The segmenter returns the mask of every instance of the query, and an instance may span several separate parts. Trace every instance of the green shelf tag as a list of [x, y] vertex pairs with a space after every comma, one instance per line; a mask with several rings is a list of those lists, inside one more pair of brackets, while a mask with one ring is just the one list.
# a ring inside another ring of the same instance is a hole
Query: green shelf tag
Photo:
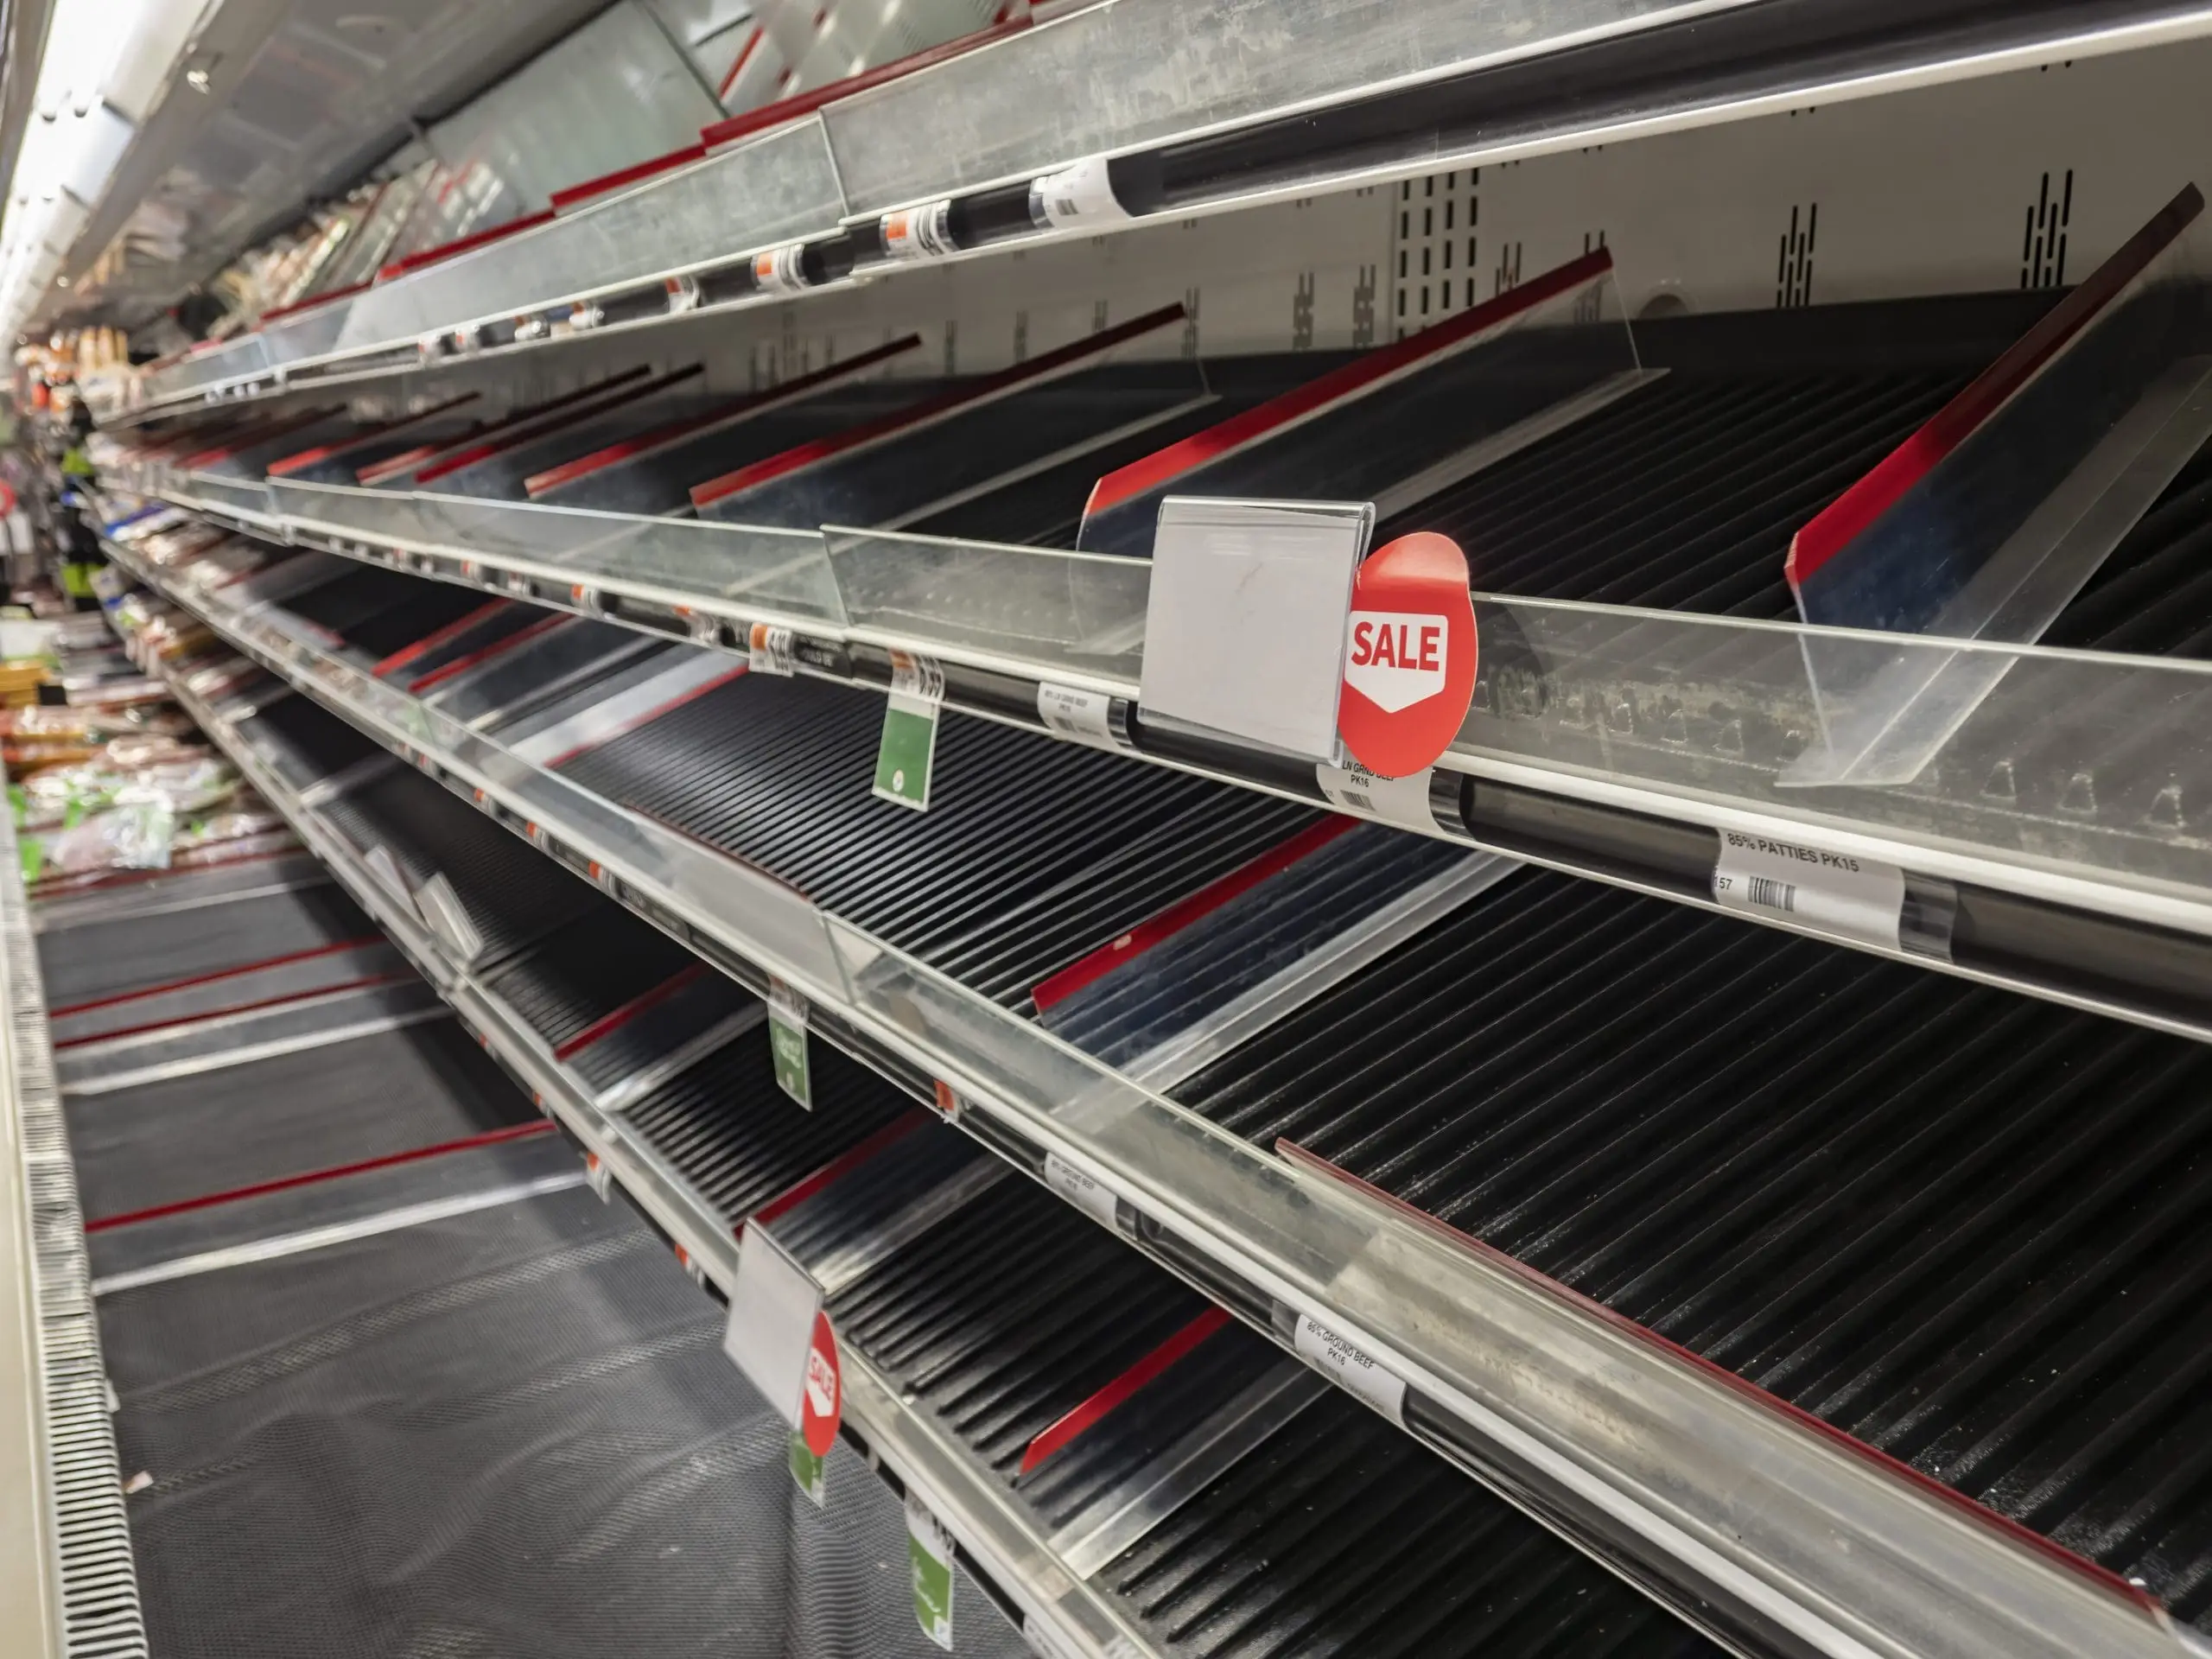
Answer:
[[949, 1651], [953, 1646], [952, 1621], [954, 1543], [950, 1535], [925, 1504], [910, 1492], [906, 1503], [912, 1586], [916, 1615], [922, 1631], [938, 1646]]
[[818, 1509], [825, 1506], [827, 1457], [816, 1457], [808, 1447], [802, 1434], [794, 1430], [790, 1438], [789, 1466], [794, 1480], [799, 1490]]
[[926, 810], [929, 801], [934, 750], [944, 690], [943, 671], [930, 658], [902, 652], [893, 652], [893, 676], [879, 751], [874, 787], [875, 796], [918, 810]]
[[767, 1006], [769, 1033], [775, 1080], [782, 1090], [803, 1108], [812, 1109], [806, 1008], [804, 999], [779, 980], [772, 979]]

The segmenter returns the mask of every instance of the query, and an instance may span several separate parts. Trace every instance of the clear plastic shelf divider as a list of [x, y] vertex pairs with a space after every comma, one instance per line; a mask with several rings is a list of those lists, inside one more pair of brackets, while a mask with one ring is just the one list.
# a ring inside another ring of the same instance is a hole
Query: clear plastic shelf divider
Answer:
[[1141, 676], [1150, 569], [1148, 562], [1065, 551], [829, 526], [822, 532], [853, 635], [900, 645], [933, 649], [944, 655], [1032, 677], [1060, 677], [1084, 686], [1134, 697]]
[[[1803, 620], [1815, 626], [2029, 645], [2041, 637], [2212, 432], [2212, 288], [2193, 274], [2201, 195], [2190, 186], [1961, 393], [1795, 537], [1787, 568]], [[1886, 659], [1807, 635], [1808, 671], [1821, 696], [1822, 744], [1808, 751], [1782, 780], [1790, 785], [1910, 784], [2009, 671], [2001, 656], [1918, 652]]]
[[[1495, 760], [1705, 804], [1708, 822], [1733, 811], [1788, 819], [1818, 831], [1891, 836], [1965, 857], [2101, 877], [2143, 894], [2142, 912], [2166, 924], [2212, 932], [2212, 664], [1920, 638], [1477, 594], [1480, 665], [1473, 706], [1446, 764], [1478, 772]], [[1791, 769], [1821, 742], [1821, 721], [1857, 718], [1854, 697], [1880, 698], [1899, 673], [1923, 678], [1967, 658], [1994, 687], [1987, 699], [1936, 741], [1910, 787], [1843, 786], [1815, 794], [1789, 787]], [[1808, 664], [1817, 654], [1824, 668], [1817, 690]]]

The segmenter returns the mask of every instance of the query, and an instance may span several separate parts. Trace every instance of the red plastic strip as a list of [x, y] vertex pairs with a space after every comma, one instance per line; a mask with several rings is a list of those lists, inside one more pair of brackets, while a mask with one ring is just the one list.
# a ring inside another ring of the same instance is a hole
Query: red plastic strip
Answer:
[[643, 399], [703, 372], [703, 365], [695, 364], [645, 381], [624, 385], [620, 393], [598, 403], [580, 404], [543, 426], [521, 428], [484, 440], [420, 469], [413, 481], [423, 486], [519, 445], [555, 432], [566, 424], [595, 416], [618, 406]]
[[1222, 1308], [1211, 1306], [1036, 1436], [1025, 1451], [1018, 1473], [1025, 1476], [1097, 1423], [1230, 1322], [1230, 1315]]
[[397, 971], [362, 976], [245, 1003], [209, 1009], [82, 1036], [53, 1040], [52, 1046], [56, 1052], [140, 1035], [170, 1027], [197, 1023], [207, 1020], [262, 1012], [334, 994], [403, 982], [415, 977], [411, 973]]
[[694, 963], [590, 1023], [581, 1031], [553, 1049], [556, 1060], [564, 1061], [632, 1021], [649, 1009], [665, 1001], [701, 979], [707, 971], [704, 963]]
[[298, 315], [365, 290], [372, 283], [365, 280], [264, 312], [260, 317], [257, 327], [265, 327], [268, 324], [283, 318]]
[[912, 407], [791, 448], [692, 487], [694, 506], [703, 507], [735, 494], [1031, 382], [1040, 381], [1065, 368], [1185, 317], [1185, 308], [1178, 302], [1044, 355], [928, 398]]
[[1841, 551], [2002, 407], [2087, 327], [2163, 252], [2202, 212], [2204, 198], [2192, 183], [1929, 421], [1794, 536], [1785, 562], [1785, 574], [1793, 587], [1807, 580]]
[[888, 1147], [938, 1120], [934, 1114], [918, 1107], [869, 1136], [753, 1211], [749, 1221], [766, 1225], [822, 1191]]
[[1658, 1332], [1550, 1277], [1517, 1258], [1363, 1179], [1295, 1142], [1279, 1137], [1274, 1148], [1286, 1160], [1331, 1180], [1389, 1211], [1463, 1252], [1516, 1277], [1568, 1306], [1684, 1363], [1713, 1381], [1996, 1530], [2064, 1568], [2069, 1568], [2163, 1620], [2164, 1607], [2147, 1590], [2041, 1535]]
[[1290, 424], [1372, 389], [1376, 385], [1601, 276], [1611, 269], [1611, 252], [1602, 247], [1403, 340], [1370, 352], [1351, 363], [1107, 474], [1096, 483], [1084, 509], [1084, 518], [1109, 510], [1273, 435]]
[[342, 412], [339, 406], [324, 406], [264, 423], [256, 423], [228, 435], [218, 445], [187, 454], [181, 457], [177, 464], [189, 469], [228, 458], [241, 449], [264, 442]]
[[556, 216], [550, 207], [404, 257], [381, 268], [375, 279], [380, 283], [496, 242], [552, 221]]
[[556, 213], [704, 157], [707, 149], [702, 141], [550, 194], [550, 200]]
[[494, 445], [530, 429], [534, 423], [550, 421], [563, 410], [646, 376], [650, 366], [639, 364], [601, 381], [513, 412], [461, 439], [442, 446], [433, 446], [389, 459], [356, 475], [364, 486], [372, 486], [420, 466], [426, 458], [442, 459], [463, 445]]
[[395, 652], [376, 664], [371, 671], [373, 677], [384, 678], [514, 604], [512, 601], [494, 598], [418, 640]]
[[574, 620], [567, 615], [556, 613], [442, 665], [412, 683], [408, 689], [411, 695], [418, 696], [435, 686]]
[[899, 340], [760, 392], [749, 394], [704, 414], [666, 423], [646, 433], [571, 460], [524, 480], [525, 491], [532, 499], [579, 478], [752, 412], [772, 408], [919, 346], [920, 336], [911, 333]]
[[341, 438], [276, 461], [266, 469], [270, 478], [283, 477], [308, 467], [343, 454], [346, 450], [437, 416], [474, 400], [481, 394], [467, 392], [412, 414], [394, 420], [376, 423]]
[[765, 29], [756, 24], [717, 88], [717, 99], [726, 99], [737, 79], [759, 47], [765, 35]]
[[726, 672], [686, 690], [608, 731], [563, 752], [541, 764], [546, 769], [556, 769], [580, 755], [661, 718], [675, 709], [748, 673], [749, 663], [739, 662]]
[[87, 1221], [84, 1230], [88, 1234], [276, 1192], [492, 1145], [535, 1137], [555, 1132], [556, 1125], [548, 1119], [491, 1130], [466, 1138], [175, 1202], [143, 1210]]
[[1312, 854], [1357, 827], [1358, 820], [1332, 813], [1243, 866], [1173, 904], [1035, 986], [1031, 995], [1040, 1014]]
[[1019, 16], [865, 72], [724, 119], [702, 129], [702, 140], [710, 149], [808, 114], [830, 103], [1007, 38], [1028, 28], [1031, 20], [1026, 11]]
[[48, 1018], [54, 1020], [281, 966], [385, 943], [385, 935], [375, 933], [282, 955], [249, 963], [198, 974], [144, 988], [116, 994], [50, 1010]]

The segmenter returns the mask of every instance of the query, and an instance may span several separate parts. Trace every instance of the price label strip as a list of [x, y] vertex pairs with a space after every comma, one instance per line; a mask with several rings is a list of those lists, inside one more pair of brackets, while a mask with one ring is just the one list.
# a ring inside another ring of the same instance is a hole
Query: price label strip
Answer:
[[1713, 898], [1724, 907], [1769, 919], [1786, 918], [1822, 931], [1892, 950], [1898, 949], [1905, 891], [1904, 873], [1898, 866], [1738, 831], [1725, 830], [1712, 880]]
[[769, 1034], [775, 1078], [779, 1088], [804, 1109], [812, 1110], [808, 1041], [808, 1007], [804, 997], [781, 981], [772, 976], [767, 1002]]
[[1039, 228], [1060, 229], [1127, 221], [1131, 216], [1113, 193], [1106, 157], [1095, 156], [1034, 180], [1031, 187], [1029, 203], [1032, 222]]
[[1056, 735], [1078, 743], [1118, 751], [1122, 747], [1112, 721], [1112, 698], [1108, 694], [1041, 682], [1037, 691], [1037, 709], [1042, 723]]
[[1434, 768], [1425, 768], [1405, 778], [1382, 778], [1356, 764], [1340, 767], [1324, 763], [1316, 767], [1317, 784], [1325, 797], [1340, 809], [1408, 828], [1433, 831], [1439, 828], [1429, 801]]
[[910, 1491], [906, 1503], [912, 1594], [917, 1621], [925, 1636], [938, 1647], [950, 1651], [953, 1645], [953, 1588], [954, 1540], [918, 1495]]
[[787, 677], [795, 675], [795, 635], [791, 628], [756, 622], [750, 626], [748, 637], [749, 671]]
[[893, 676], [880, 747], [873, 791], [876, 797], [918, 810], [925, 810], [929, 803], [934, 752], [944, 692], [943, 671], [931, 658], [896, 650], [892, 652]]
[[585, 1158], [587, 1180], [590, 1188], [603, 1203], [611, 1201], [613, 1182], [611, 1171], [596, 1152], [588, 1152]]
[[1362, 1346], [1309, 1315], [1300, 1313], [1294, 1337], [1294, 1351], [1305, 1361], [1402, 1427], [1406, 1384]]
[[1045, 1168], [1046, 1184], [1084, 1213], [1111, 1230], [1117, 1226], [1118, 1201], [1115, 1194], [1102, 1183], [1054, 1153], [1048, 1153]]
[[880, 238], [887, 257], [903, 262], [943, 258], [958, 251], [948, 226], [952, 202], [947, 198], [923, 206], [885, 214], [880, 220]]

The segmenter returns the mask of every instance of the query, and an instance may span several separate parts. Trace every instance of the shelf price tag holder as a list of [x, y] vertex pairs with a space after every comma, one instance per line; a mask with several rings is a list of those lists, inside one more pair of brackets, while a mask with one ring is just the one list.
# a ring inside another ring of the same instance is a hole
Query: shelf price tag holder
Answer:
[[1147, 718], [1219, 735], [1319, 764], [1339, 765], [1344, 758], [1337, 727], [1353, 582], [1374, 528], [1372, 504], [1277, 501], [1172, 496], [1162, 500], [1156, 524], [1139, 704]]
[[748, 1222], [741, 1241], [738, 1270], [731, 1291], [723, 1351], [779, 1413], [792, 1431], [790, 1457], [794, 1480], [818, 1503], [824, 1465], [842, 1416], [842, 1380], [836, 1345], [818, 1284], [760, 1224]]
[[766, 1003], [769, 1035], [775, 1078], [779, 1088], [802, 1108], [812, 1110], [808, 1042], [808, 1007], [804, 997], [780, 979], [771, 976]]
[[920, 654], [895, 650], [891, 652], [893, 673], [877, 760], [873, 792], [876, 797], [918, 810], [925, 810], [929, 804], [935, 745], [944, 694], [944, 673], [936, 661]]

